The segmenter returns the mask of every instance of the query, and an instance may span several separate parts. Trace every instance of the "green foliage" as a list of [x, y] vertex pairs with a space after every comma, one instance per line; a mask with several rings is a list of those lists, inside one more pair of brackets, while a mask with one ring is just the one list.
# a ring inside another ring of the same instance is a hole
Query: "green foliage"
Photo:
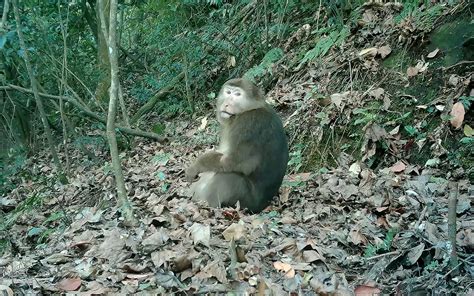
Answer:
[[262, 60], [260, 64], [253, 67], [247, 71], [243, 76], [250, 80], [256, 82], [256, 80], [269, 73], [271, 74], [271, 69], [273, 64], [282, 58], [284, 54], [283, 50], [280, 48], [273, 48], [266, 53]]
[[23, 201], [12, 211], [7, 215], [4, 221], [1, 221], [0, 227], [0, 231], [7, 230], [10, 226], [14, 224], [17, 219], [22, 215], [25, 215], [32, 211], [36, 210], [42, 206], [42, 198], [37, 194], [27, 197], [24, 201]]
[[358, 115], [355, 120], [353, 124], [354, 125], [366, 125], [367, 123], [374, 122], [377, 120], [377, 114], [372, 112], [373, 111], [369, 108], [357, 108], [353, 110], [353, 114]]
[[474, 103], [474, 96], [462, 96], [458, 98], [460, 99], [459, 100], [463, 105], [465, 109], [465, 110], [469, 110], [471, 106], [472, 103]]
[[384, 253], [390, 251], [394, 237], [398, 232], [398, 228], [392, 228], [390, 229], [389, 229], [385, 236], [384, 240], [378, 245], [373, 246], [375, 245], [368, 244], [364, 253], [364, 257], [367, 258], [371, 257], [377, 255], [375, 254]]
[[[403, 9], [398, 16], [395, 17], [395, 21], [398, 23], [410, 17], [416, 25], [417, 29], [423, 31], [429, 31], [432, 29], [435, 22], [438, 17], [442, 14], [443, 8], [440, 4], [433, 4], [427, 0], [414, 0], [410, 1], [406, 1], [403, 6]], [[427, 8], [423, 10], [419, 9], [422, 4]]]
[[[322, 36], [318, 40], [314, 48], [313, 48], [307, 52], [301, 61], [299, 67], [308, 62], [320, 57], [324, 56], [333, 46], [337, 46], [341, 45], [344, 40], [349, 36], [350, 32], [349, 27], [344, 27], [339, 30], [334, 30], [330, 32], [328, 36]], [[316, 33], [321, 36], [324, 30], [325, 29], [321, 29]]]
[[16, 174], [21, 171], [26, 161], [26, 153], [22, 147], [18, 147], [14, 148], [10, 148], [6, 155], [0, 155], [0, 184], [4, 184], [0, 188], [0, 195], [8, 194], [14, 187], [16, 185], [9, 181], [10, 177], [14, 176]]
[[302, 154], [303, 149], [303, 145], [302, 144], [299, 144], [295, 145], [294, 150], [289, 153], [289, 157], [288, 166], [290, 171], [294, 173], [299, 172], [299, 171], [303, 164], [303, 152]]

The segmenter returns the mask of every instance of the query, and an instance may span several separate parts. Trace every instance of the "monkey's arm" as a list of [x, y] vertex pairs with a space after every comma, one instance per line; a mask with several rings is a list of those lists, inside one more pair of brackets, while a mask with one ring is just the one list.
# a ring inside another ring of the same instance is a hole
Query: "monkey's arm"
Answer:
[[216, 164], [220, 164], [223, 154], [217, 151], [209, 151], [200, 156], [191, 166], [187, 168], [185, 172], [185, 176], [186, 180], [191, 181], [195, 179], [199, 173], [210, 171], [216, 171], [212, 169], [216, 167], [215, 163]]
[[211, 151], [204, 154], [197, 159], [195, 163], [188, 168], [185, 173], [187, 181], [191, 181], [195, 179], [199, 173], [212, 171], [213, 172], [237, 172], [245, 175], [249, 175], [257, 168], [260, 158], [258, 155], [252, 155], [252, 150], [250, 146], [243, 147], [238, 151], [230, 151], [229, 154], [225, 155], [217, 151]]

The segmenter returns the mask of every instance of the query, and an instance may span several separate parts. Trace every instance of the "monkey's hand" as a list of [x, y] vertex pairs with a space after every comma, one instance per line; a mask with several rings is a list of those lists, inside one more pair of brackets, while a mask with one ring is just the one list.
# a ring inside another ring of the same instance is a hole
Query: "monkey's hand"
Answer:
[[212, 171], [214, 167], [217, 167], [221, 161], [222, 156], [224, 155], [220, 152], [213, 150], [214, 151], [209, 151], [205, 153], [201, 156], [199, 157], [198, 162], [201, 166], [205, 168], [206, 169], [202, 171], [208, 171], [208, 170]]
[[197, 177], [199, 173], [198, 167], [196, 165], [192, 165], [186, 169], [185, 172], [185, 177], [186, 181], [191, 182], [193, 182]]

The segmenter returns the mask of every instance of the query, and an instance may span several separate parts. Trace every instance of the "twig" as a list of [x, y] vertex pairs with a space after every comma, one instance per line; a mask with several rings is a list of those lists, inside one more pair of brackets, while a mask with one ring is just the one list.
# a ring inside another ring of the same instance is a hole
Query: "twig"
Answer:
[[393, 251], [391, 252], [390, 252], [374, 256], [373, 256], [365, 259], [367, 260], [371, 260], [380, 258], [386, 256], [392, 255], [396, 255], [400, 254], [400, 251]]
[[466, 64], [470, 64], [474, 63], [474, 61], [461, 61], [453, 65], [446, 67], [442, 67], [442, 70], [446, 71], [446, 70], [456, 67], [460, 65]]
[[[132, 135], [139, 136], [156, 140], [159, 142], [162, 142], [166, 140], [166, 138], [152, 132], [148, 132], [136, 129], [120, 126], [116, 126], [116, 128], [125, 133]], [[99, 115], [90, 110], [88, 107], [81, 104], [75, 99], [71, 97], [67, 96], [63, 96], [64, 100], [70, 103], [77, 108], [81, 112], [89, 117], [94, 119], [105, 124], [106, 120]], [[29, 89], [14, 85], [9, 84], [6, 86], [0, 86], [0, 90], [7, 90], [11, 89], [19, 91], [29, 93], [34, 92], [30, 89]], [[39, 92], [39, 96], [51, 99], [59, 100], [60, 96], [43, 93]]]
[[450, 182], [449, 185], [448, 213], [448, 237], [451, 244], [450, 265], [453, 269], [452, 273], [456, 275], [458, 272], [457, 267], [458, 269], [458, 261], [456, 249], [456, 212], [458, 193], [458, 182]]
[[232, 238], [229, 246], [229, 250], [231, 262], [229, 268], [229, 272], [234, 280], [237, 280], [236, 267], [238, 259], [237, 260], [236, 245], [234, 239]]

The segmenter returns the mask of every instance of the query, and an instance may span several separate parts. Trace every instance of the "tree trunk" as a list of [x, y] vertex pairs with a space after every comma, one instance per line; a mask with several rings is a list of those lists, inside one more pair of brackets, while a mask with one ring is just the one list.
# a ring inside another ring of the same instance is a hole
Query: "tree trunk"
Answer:
[[61, 163], [58, 156], [55, 145], [47, 118], [46, 114], [41, 97], [39, 95], [35, 77], [32, 69], [27, 48], [24, 39], [22, 31], [20, 16], [19, 10], [17, 5], [16, 0], [12, 0], [12, 4], [17, 25], [17, 32], [21, 48], [23, 52], [25, 63], [30, 80], [31, 85], [35, 101], [40, 115], [44, 130], [48, 143], [56, 170], [61, 182], [66, 183], [67, 179], [64, 174]]
[[120, 85], [119, 86], [118, 60], [116, 39], [117, 9], [117, 0], [110, 0], [110, 24], [108, 33], [107, 31], [104, 12], [104, 2], [108, 2], [108, 0], [99, 0], [99, 7], [101, 30], [104, 36], [107, 37], [108, 52], [108, 56], [110, 63], [110, 68], [111, 86], [109, 92], [109, 105], [107, 121], [107, 139], [108, 139], [117, 188], [118, 199], [120, 203], [125, 222], [128, 225], [136, 225], [137, 222], [134, 216], [130, 201], [128, 199], [118, 151], [115, 129], [115, 121], [118, 97]]
[[98, 28], [97, 37], [97, 42], [98, 66], [100, 73], [99, 81], [97, 85], [95, 93], [95, 97], [101, 102], [106, 102], [107, 98], [107, 92], [109, 88], [111, 83], [110, 70], [110, 64], [107, 45], [107, 35], [104, 35], [104, 31], [101, 27], [105, 26], [105, 32], [108, 32], [110, 25], [110, 16], [111, 6], [110, 0], [102, 0], [97, 3], [96, 8], [97, 19], [99, 24]]
[[9, 9], [9, 0], [3, 0], [5, 1], [4, 4], [2, 18], [0, 25], [0, 31], [3, 31], [6, 26], [7, 20]]

